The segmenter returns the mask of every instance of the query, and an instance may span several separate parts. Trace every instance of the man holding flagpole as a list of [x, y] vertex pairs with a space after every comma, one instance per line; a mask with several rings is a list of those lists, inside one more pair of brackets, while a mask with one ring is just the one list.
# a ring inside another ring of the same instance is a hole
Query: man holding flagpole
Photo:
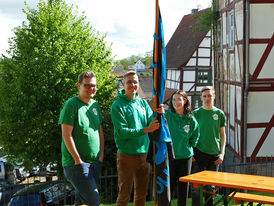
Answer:
[[[139, 83], [138, 77], [135, 71], [129, 71], [124, 76], [123, 81], [124, 89], [118, 91], [117, 100], [111, 105], [111, 116], [114, 127], [114, 137], [117, 149], [117, 160], [118, 180], [119, 192], [116, 205], [121, 206], [127, 205], [130, 200], [131, 193], [133, 184], [134, 184], [134, 206], [144, 206], [145, 204], [149, 180], [150, 174], [150, 166], [148, 162], [146, 162], [147, 154], [150, 140], [147, 134], [153, 132], [159, 128], [159, 124], [158, 120], [153, 120], [153, 113], [148, 104], [144, 99], [140, 98], [138, 93]], [[158, 111], [163, 114], [165, 109], [161, 108]]]

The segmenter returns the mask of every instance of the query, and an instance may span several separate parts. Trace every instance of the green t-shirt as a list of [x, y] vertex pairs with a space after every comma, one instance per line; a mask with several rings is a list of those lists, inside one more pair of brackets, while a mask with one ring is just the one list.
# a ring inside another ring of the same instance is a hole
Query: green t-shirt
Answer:
[[199, 136], [199, 127], [197, 122], [195, 118], [189, 114], [187, 117], [184, 115], [179, 115], [176, 113], [169, 110], [165, 115], [168, 125], [169, 130], [171, 135], [175, 157], [175, 159], [185, 159], [189, 158], [194, 155], [193, 154], [193, 147], [195, 147], [197, 143]]
[[220, 134], [220, 128], [225, 126], [226, 125], [226, 121], [225, 116], [223, 111], [215, 107], [214, 106], [212, 110], [206, 110], [201, 107], [193, 111], [196, 120], [197, 120], [200, 127], [200, 137], [197, 144], [197, 148], [202, 152], [212, 155], [218, 155], [220, 152], [220, 143], [221, 139]]
[[[92, 99], [89, 103], [85, 103], [81, 101], [78, 97], [73, 97], [66, 102], [63, 107], [61, 111], [58, 124], [65, 124], [73, 126], [72, 136], [76, 146], [78, 152], [81, 158], [85, 162], [97, 162], [100, 154], [100, 139], [99, 135], [100, 127], [102, 120], [99, 105], [96, 101]], [[67, 149], [63, 137], [62, 142], [61, 148], [62, 152], [62, 166], [69, 166], [74, 164], [74, 160], [73, 158]]]

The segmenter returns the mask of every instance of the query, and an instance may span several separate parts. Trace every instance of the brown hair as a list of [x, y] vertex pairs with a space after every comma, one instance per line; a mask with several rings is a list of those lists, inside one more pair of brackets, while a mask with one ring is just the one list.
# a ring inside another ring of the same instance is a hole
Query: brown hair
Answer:
[[133, 75], [137, 75], [138, 76], [136, 72], [132, 70], [133, 71], [129, 71], [124, 74], [123, 79], [125, 80], [128, 76]]
[[86, 72], [82, 72], [78, 77], [78, 82], [81, 84], [84, 78], [91, 78], [96, 77], [94, 72], [90, 71], [84, 71]]
[[187, 100], [185, 104], [184, 105], [184, 114], [186, 117], [188, 113], [189, 114], [192, 115], [192, 111], [191, 107], [190, 102], [187, 95], [185, 91], [181, 90], [179, 90], [175, 91], [172, 95], [169, 103], [169, 109], [170, 107], [171, 111], [176, 112], [174, 107], [173, 106], [173, 96], [177, 94], [182, 96], [183, 98]]
[[206, 86], [201, 89], [201, 93], [205, 92], [203, 91], [211, 90], [215, 95], [215, 89], [211, 86]]

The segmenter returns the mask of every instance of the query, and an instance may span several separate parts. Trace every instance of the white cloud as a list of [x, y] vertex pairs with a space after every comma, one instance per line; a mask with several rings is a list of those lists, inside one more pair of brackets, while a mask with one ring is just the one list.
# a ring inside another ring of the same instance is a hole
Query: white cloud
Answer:
[[[125, 58], [129, 56], [142, 54], [153, 49], [153, 38], [155, 19], [155, 0], [99, 0], [67, 0], [68, 4], [78, 5], [79, 13], [83, 12], [87, 17], [87, 19], [96, 30], [103, 34], [108, 34], [106, 39], [108, 44], [112, 43], [113, 55], [116, 55], [116, 59]], [[183, 16], [191, 12], [191, 9], [196, 8], [198, 5], [201, 9], [210, 6], [210, 0], [172, 0], [166, 1], [160, 0], [160, 7], [162, 15], [166, 42], [167, 43]], [[9, 0], [8, 2], [0, 1], [0, 26], [2, 31], [0, 34], [0, 53], [4, 53], [5, 50], [8, 49], [8, 38], [13, 35], [11, 31], [15, 26], [20, 26], [25, 17], [22, 12], [22, 8], [25, 8], [22, 0]], [[38, 0], [28, 0], [27, 3], [32, 9], [40, 1]]]

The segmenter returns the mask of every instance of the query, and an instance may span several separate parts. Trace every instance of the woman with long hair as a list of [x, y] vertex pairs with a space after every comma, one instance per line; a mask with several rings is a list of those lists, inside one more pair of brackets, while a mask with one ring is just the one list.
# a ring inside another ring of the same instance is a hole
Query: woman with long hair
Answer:
[[192, 163], [193, 149], [196, 145], [199, 137], [199, 127], [197, 122], [193, 116], [192, 113], [190, 102], [186, 93], [182, 90], [178, 90], [172, 94], [170, 102], [169, 109], [165, 115], [171, 136], [173, 144], [173, 148], [175, 156], [174, 160], [171, 164], [171, 190], [173, 194], [176, 188], [177, 190], [178, 199], [177, 206], [186, 206], [187, 202], [189, 183], [179, 182], [179, 177], [185, 176], [190, 174], [191, 170]]

